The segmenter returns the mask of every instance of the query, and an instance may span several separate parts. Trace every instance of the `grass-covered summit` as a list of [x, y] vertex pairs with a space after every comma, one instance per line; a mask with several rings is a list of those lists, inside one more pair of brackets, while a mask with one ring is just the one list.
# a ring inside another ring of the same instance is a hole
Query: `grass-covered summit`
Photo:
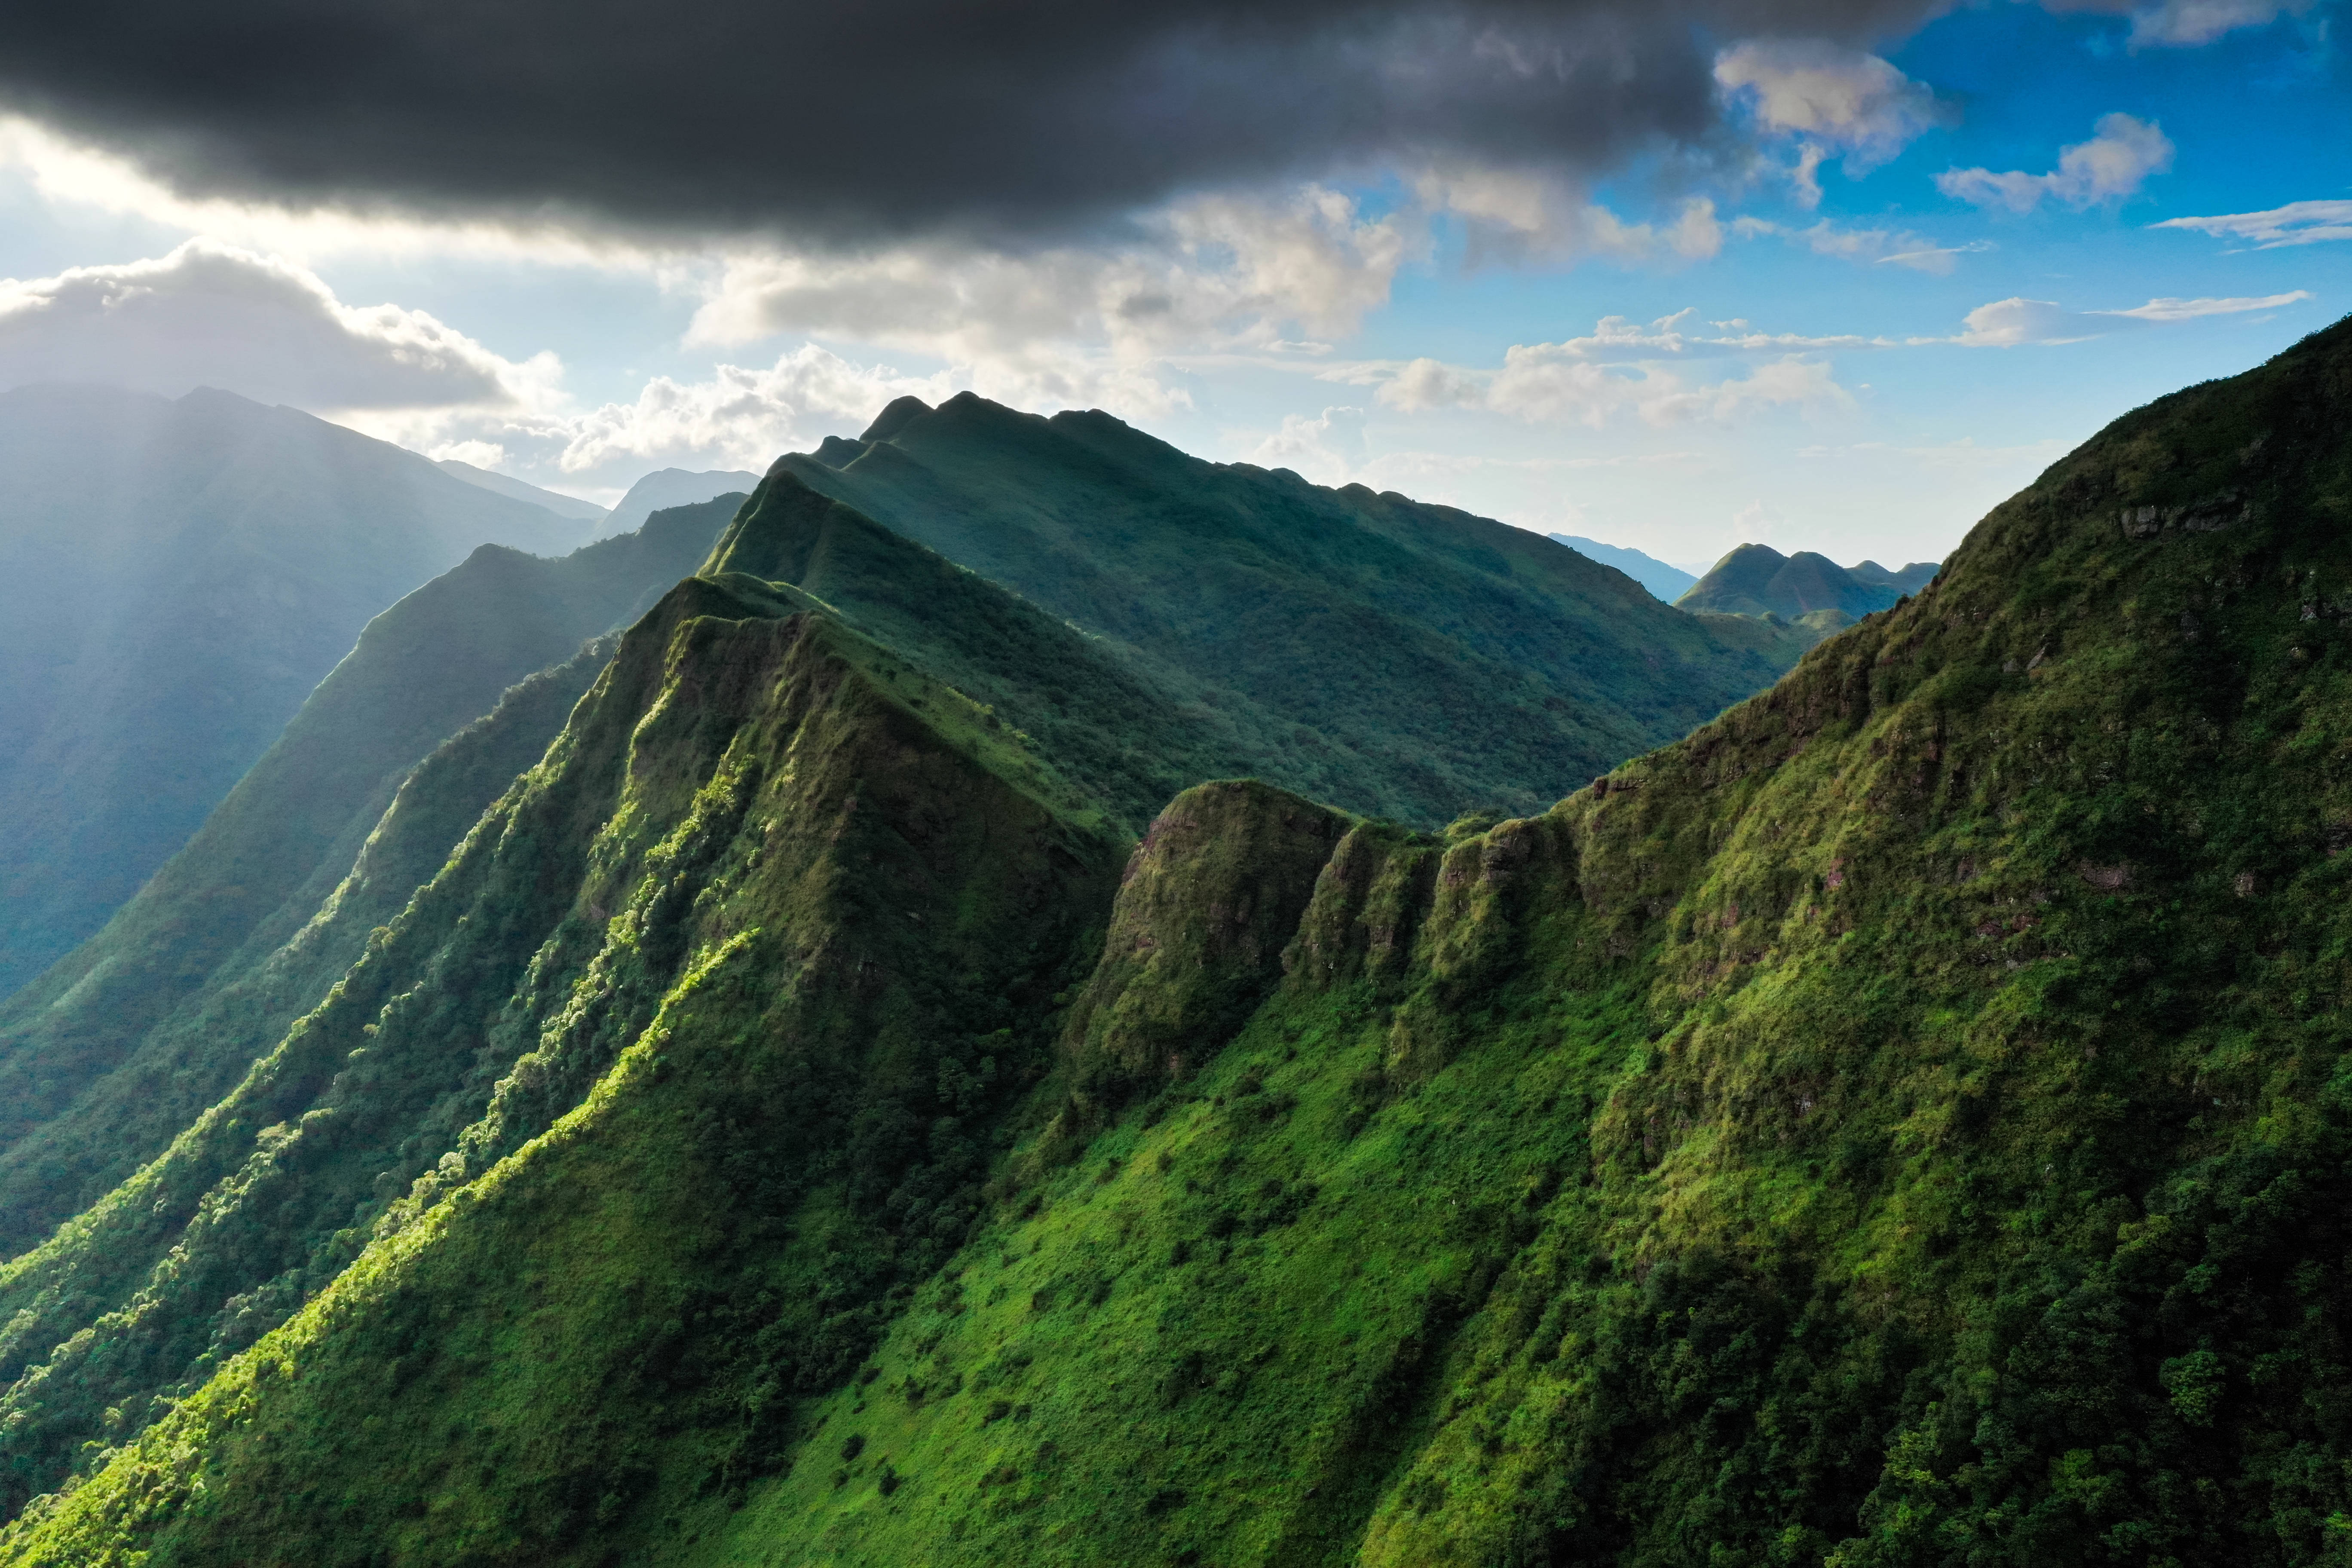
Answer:
[[1289, 472], [1196, 459], [1098, 411], [1032, 416], [964, 393], [933, 409], [910, 397], [893, 403], [857, 442], [837, 438], [776, 468], [978, 573], [1107, 644], [1167, 697], [1171, 718], [1223, 738], [1267, 776], [1334, 804], [1433, 827], [1471, 808], [1535, 811], [1627, 756], [1668, 741], [1771, 681], [1810, 640], [1791, 629], [1674, 611], [1622, 574], [1523, 530], [1363, 487], [1319, 488]]

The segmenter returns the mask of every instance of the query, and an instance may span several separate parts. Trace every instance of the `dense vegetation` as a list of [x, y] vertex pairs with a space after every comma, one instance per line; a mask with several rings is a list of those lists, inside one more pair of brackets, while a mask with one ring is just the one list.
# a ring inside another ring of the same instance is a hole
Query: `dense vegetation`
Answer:
[[[101, 931], [0, 1006], [0, 1253], [20, 1253], [128, 1176], [225, 1092], [356, 959], [368, 929], [397, 912], [505, 784], [545, 749], [603, 660], [575, 658], [583, 642], [631, 618], [700, 560], [740, 498], [659, 513], [642, 529], [551, 560], [489, 545], [375, 616], [269, 750], [163, 869]], [[499, 704], [507, 688], [546, 671], [509, 696], [488, 731], [452, 742], [468, 761], [410, 792], [403, 806], [400, 855], [379, 844], [358, 883], [337, 892], [420, 760]], [[332, 895], [340, 921], [314, 921]]]
[[[1415, 829], [1234, 780], [1184, 790], [1129, 853], [1105, 756], [1066, 767], [1045, 737], [931, 674], [880, 626], [1025, 704], [1068, 644], [1013, 599], [919, 625], [964, 579], [910, 552], [904, 601], [833, 605], [891, 542], [856, 512], [772, 475], [708, 564], [631, 629], [564, 729], [316, 1008], [157, 1162], [0, 1275], [1, 1352], [58, 1345], [7, 1393], [0, 1458], [24, 1509], [0, 1554], [17, 1563], [1727, 1564], [2328, 1564], [2352, 1542], [2352, 1289], [2344, 1215], [2352, 1198], [2352, 321], [2236, 380], [2191, 389], [2125, 418], [1985, 520], [1930, 587], [1818, 647], [1777, 687], [1535, 816]], [[1124, 645], [1079, 684], [1159, 677]], [[1067, 706], [1074, 738], [1109, 722], [1093, 697]]]
[[965, 393], [931, 410], [912, 397], [892, 404], [862, 438], [782, 458], [781, 468], [1094, 636], [1167, 698], [1178, 718], [1233, 736], [1263, 775], [1339, 805], [1433, 827], [1472, 807], [1533, 812], [1622, 758], [1675, 738], [1778, 676], [1812, 639], [1783, 626], [1673, 612], [1625, 576], [1525, 531], [1360, 486], [1318, 489], [1291, 472], [1195, 459], [1099, 412], [1029, 416]]
[[0, 395], [0, 997], [16, 990], [101, 925], [189, 837], [256, 761], [375, 614], [486, 542], [555, 554], [586, 541], [586, 525], [460, 481], [417, 455], [302, 414], [202, 389], [175, 401], [97, 386], [23, 386]]

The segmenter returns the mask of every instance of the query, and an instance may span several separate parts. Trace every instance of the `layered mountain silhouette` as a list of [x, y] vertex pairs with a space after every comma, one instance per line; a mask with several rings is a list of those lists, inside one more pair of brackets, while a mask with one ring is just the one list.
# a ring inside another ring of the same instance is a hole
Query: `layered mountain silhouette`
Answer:
[[594, 525], [602, 524], [607, 516], [607, 510], [576, 497], [551, 490], [457, 459], [438, 459], [436, 466], [459, 479], [497, 493], [541, 506], [557, 515]]
[[[0, 1251], [19, 1252], [139, 1167], [224, 1091], [354, 959], [370, 928], [396, 913], [489, 802], [547, 746], [611, 649], [586, 642], [630, 620], [703, 557], [740, 497], [656, 513], [643, 528], [551, 560], [489, 544], [377, 616], [272, 745], [192, 837], [100, 932], [0, 1006]], [[341, 923], [313, 919], [331, 905]]]
[[0, 995], [15, 989], [92, 931], [175, 850], [253, 763], [377, 612], [487, 542], [538, 553], [562, 553], [586, 537], [583, 524], [458, 480], [419, 456], [299, 413], [205, 390], [176, 399], [86, 386], [28, 386], [0, 395]]
[[[718, 542], [616, 642], [531, 679], [409, 774], [340, 884], [268, 962], [311, 999], [269, 1047], [120, 1184], [0, 1270], [0, 1563], [2324, 1563], [2352, 1509], [2352, 1098], [2337, 1018], [2351, 820], [2335, 758], [2352, 731], [2352, 322], [2119, 420], [1974, 529], [1939, 575], [1809, 653], [1763, 692], [1522, 816], [1345, 810], [1273, 777], [1191, 782], [1155, 809], [1139, 840], [1130, 805], [1162, 767], [1289, 738], [1307, 691], [1368, 793], [1489, 788], [1524, 754], [1498, 744], [1418, 782], [1384, 758], [1372, 676], [1391, 685], [1394, 734], [1472, 736], [1430, 695], [1475, 700], [1465, 671], [1502, 664], [1580, 600], [1686, 640], [1585, 639], [1494, 700], [1515, 721], [1579, 668], [1690, 682], [1715, 621], [1661, 606], [1623, 575], [1475, 519], [1198, 464], [1089, 416], [898, 405], [859, 440], [782, 460]], [[1358, 668], [1334, 673], [1253, 594], [1321, 631]], [[1592, 710], [1638, 722], [1629, 682], [1586, 675]], [[583, 684], [538, 758], [454, 826]]]
[[1633, 549], [1604, 543], [1580, 536], [1554, 532], [1546, 536], [1591, 559], [1625, 573], [1662, 601], [1674, 603], [1698, 580], [1692, 574]]
[[746, 471], [723, 470], [694, 471], [672, 468], [656, 470], [638, 479], [599, 525], [600, 533], [622, 532], [638, 527], [656, 510], [699, 503], [724, 493], [749, 493], [757, 484], [761, 476]]
[[1891, 605], [1925, 587], [1937, 574], [1937, 563], [1915, 563], [1893, 573], [1868, 560], [1848, 569], [1812, 551], [1785, 556], [1767, 545], [1749, 543], [1735, 548], [1675, 601], [1682, 608], [1747, 616], [1776, 615], [1789, 620], [1834, 612], [1830, 630]]

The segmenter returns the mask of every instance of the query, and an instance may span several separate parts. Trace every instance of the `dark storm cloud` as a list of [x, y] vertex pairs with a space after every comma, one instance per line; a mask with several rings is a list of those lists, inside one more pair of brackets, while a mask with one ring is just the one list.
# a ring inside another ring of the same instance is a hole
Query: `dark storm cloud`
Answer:
[[1721, 41], [1759, 33], [1862, 39], [1916, 24], [1934, 0], [1598, 0], [1440, 4], [1336, 0], [1041, 0], [1019, 5], [939, 0], [15, 0], [0, 9], [0, 100], [125, 153], [184, 192], [313, 199], [386, 199], [432, 208], [561, 207], [657, 226], [782, 228], [840, 238], [942, 229], [1056, 231], [1190, 188], [1422, 157], [1594, 169], [1645, 146], [1704, 143], [1714, 122], [1708, 61]]

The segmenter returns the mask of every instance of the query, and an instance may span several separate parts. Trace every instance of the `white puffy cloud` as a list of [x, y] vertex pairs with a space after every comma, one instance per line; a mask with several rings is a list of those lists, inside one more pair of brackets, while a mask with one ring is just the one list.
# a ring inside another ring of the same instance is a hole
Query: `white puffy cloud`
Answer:
[[1474, 268], [1486, 265], [1565, 265], [1591, 258], [1628, 265], [1701, 261], [1719, 253], [1724, 232], [1710, 198], [1685, 197], [1668, 221], [1630, 224], [1570, 184], [1539, 172], [1456, 165], [1427, 169], [1413, 181], [1414, 196], [1430, 214], [1452, 216], [1464, 225], [1466, 265]]
[[1255, 446], [1247, 460], [1270, 468], [1286, 468], [1318, 484], [1344, 484], [1361, 464], [1365, 456], [1365, 410], [1350, 406], [1331, 406], [1313, 420], [1298, 415], [1286, 416], [1280, 427]]
[[1017, 253], [922, 245], [854, 256], [749, 254], [731, 258], [690, 328], [689, 342], [732, 345], [790, 331], [925, 353], [962, 365], [1013, 400], [1101, 401], [1115, 395], [1129, 407], [1164, 405], [1171, 394], [1150, 391], [1142, 367], [1171, 351], [1288, 344], [1287, 331], [1343, 335], [1386, 301], [1399, 267], [1427, 250], [1425, 226], [1411, 212], [1366, 218], [1351, 197], [1313, 185], [1280, 197], [1202, 196], [1178, 204], [1147, 222], [1141, 237], [1118, 247]]
[[517, 404], [553, 383], [561, 370], [551, 355], [511, 363], [426, 313], [387, 304], [359, 308], [343, 304], [316, 275], [290, 262], [201, 239], [184, 243], [165, 256], [125, 264], [77, 268], [44, 279], [0, 280], [0, 385], [54, 380], [99, 381], [176, 395], [201, 384], [220, 387], [265, 402], [291, 404], [321, 412]]
[[2330, 199], [2292, 203], [2276, 208], [2243, 214], [2174, 218], [2150, 226], [2156, 228], [2178, 228], [2200, 232], [2215, 237], [2252, 241], [2254, 248], [2266, 249], [2341, 239], [2352, 239], [2352, 200]]
[[2020, 213], [2032, 211], [2048, 197], [2079, 209], [2134, 195], [2149, 175], [2169, 170], [2176, 149], [2157, 123], [2113, 112], [2098, 121], [2093, 140], [2063, 148], [2056, 171], [2037, 175], [2020, 171], [1996, 173], [1984, 168], [1953, 169], [1936, 175], [1936, 184], [1945, 195], [1984, 207], [2002, 206]]
[[1757, 128], [1766, 134], [1797, 139], [1798, 161], [1787, 172], [1801, 205], [1814, 207], [1822, 197], [1817, 168], [1828, 156], [1842, 155], [1848, 176], [1858, 176], [1890, 161], [1945, 117], [1932, 92], [1882, 58], [1815, 39], [1746, 40], [1721, 52], [1715, 62], [1714, 78], [1727, 101], [1746, 107]]
[[908, 393], [934, 402], [963, 388], [963, 378], [951, 371], [923, 377], [904, 375], [886, 366], [856, 363], [817, 345], [803, 344], [763, 368], [720, 363], [704, 379], [683, 381], [663, 375], [650, 379], [634, 401], [577, 410], [551, 398], [535, 406], [504, 410], [471, 408], [352, 420], [357, 426], [429, 454], [580, 483], [623, 482], [652, 466], [764, 467], [782, 452], [814, 444], [823, 435], [855, 431], [891, 399]]
[[2015, 297], [1977, 307], [1964, 318], [1962, 331], [1950, 341], [1970, 347], [2006, 347], [2071, 342], [2097, 334], [2101, 328], [2077, 313], [2067, 311], [2055, 302]]

